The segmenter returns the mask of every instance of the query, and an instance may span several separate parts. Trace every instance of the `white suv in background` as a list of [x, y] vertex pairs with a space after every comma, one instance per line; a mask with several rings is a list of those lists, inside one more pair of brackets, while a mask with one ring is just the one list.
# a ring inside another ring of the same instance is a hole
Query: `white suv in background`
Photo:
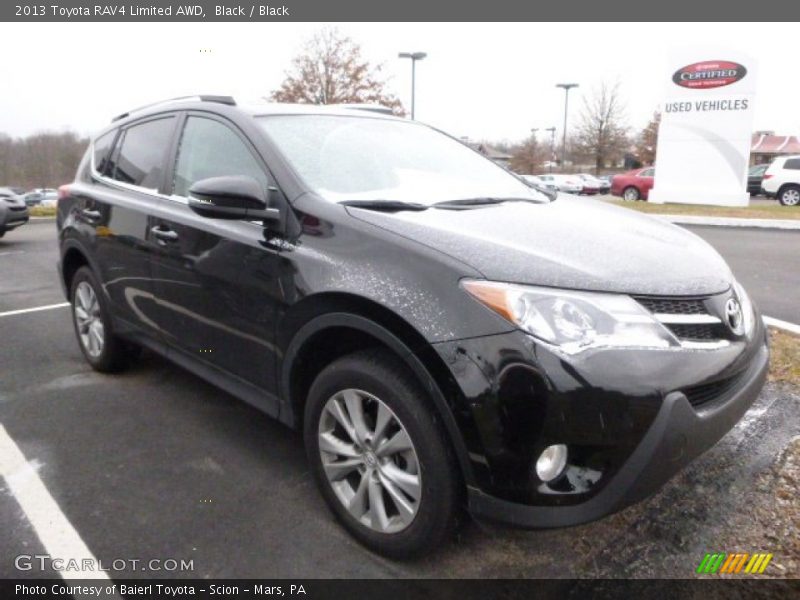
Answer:
[[800, 156], [777, 157], [768, 167], [763, 177], [762, 184], [762, 189], [768, 197], [777, 198], [783, 206], [800, 206]]

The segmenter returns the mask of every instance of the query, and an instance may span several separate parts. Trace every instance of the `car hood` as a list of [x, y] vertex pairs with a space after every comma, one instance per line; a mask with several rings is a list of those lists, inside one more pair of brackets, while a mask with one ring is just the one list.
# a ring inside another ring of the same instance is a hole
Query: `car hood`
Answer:
[[698, 236], [662, 220], [594, 200], [561, 198], [553, 203], [509, 202], [460, 210], [432, 209], [391, 213], [348, 207], [348, 212], [354, 217], [443, 252], [473, 268], [491, 280], [575, 289], [658, 295], [702, 295], [719, 293], [728, 289], [732, 281], [730, 269], [716, 251]]

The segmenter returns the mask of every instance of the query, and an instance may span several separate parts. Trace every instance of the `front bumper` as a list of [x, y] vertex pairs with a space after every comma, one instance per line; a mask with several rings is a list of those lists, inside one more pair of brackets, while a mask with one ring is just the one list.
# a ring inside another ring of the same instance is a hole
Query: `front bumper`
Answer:
[[699, 410], [692, 407], [684, 394], [675, 391], [665, 397], [654, 421], [634, 452], [603, 490], [592, 498], [580, 504], [568, 506], [530, 506], [493, 497], [476, 488], [469, 488], [469, 509], [473, 515], [524, 527], [537, 528], [569, 526], [587, 522], [617, 511], [651, 495], [692, 460], [716, 444], [741, 418], [757, 397], [765, 381], [768, 368], [768, 349], [762, 345], [739, 390], [723, 401]]
[[0, 231], [8, 231], [23, 225], [29, 221], [29, 212], [27, 208], [23, 210], [11, 210], [10, 208], [6, 208], [3, 212], [4, 214], [0, 213]]
[[[749, 336], [716, 351], [646, 351], [610, 349], [567, 358], [553, 353], [522, 331], [436, 344], [436, 349], [447, 364], [464, 398], [451, 405], [469, 453], [468, 493], [470, 510], [474, 515], [526, 527], [556, 527], [591, 521], [649, 496], [699, 454], [710, 448], [738, 421], [758, 395], [767, 374], [768, 356], [765, 328], [759, 317]], [[535, 462], [543, 449], [552, 444], [566, 444], [570, 457], [564, 474], [551, 483], [542, 482], [535, 474]]]

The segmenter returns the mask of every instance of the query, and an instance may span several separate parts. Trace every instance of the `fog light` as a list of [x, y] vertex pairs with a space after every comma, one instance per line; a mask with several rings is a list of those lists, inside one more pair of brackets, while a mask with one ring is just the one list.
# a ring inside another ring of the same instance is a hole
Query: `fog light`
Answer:
[[541, 454], [536, 463], [536, 471], [537, 475], [542, 481], [547, 482], [551, 481], [560, 475], [563, 471], [567, 462], [567, 446], [563, 444], [557, 444], [547, 447]]

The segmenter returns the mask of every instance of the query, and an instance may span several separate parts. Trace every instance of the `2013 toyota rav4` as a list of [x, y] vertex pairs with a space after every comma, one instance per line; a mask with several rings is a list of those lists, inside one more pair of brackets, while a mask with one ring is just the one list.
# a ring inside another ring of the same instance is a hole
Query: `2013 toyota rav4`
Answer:
[[224, 96], [162, 103], [121, 116], [94, 140], [73, 182], [59, 191], [60, 276], [73, 309], [74, 326], [82, 352], [95, 370], [110, 371], [122, 367], [136, 345], [149, 348], [295, 428], [302, 429], [313, 475], [333, 513], [356, 538], [378, 552], [400, 558], [432, 548], [452, 532], [463, 506], [473, 515], [535, 528], [571, 525], [595, 519], [644, 498], [721, 437], [739, 420], [762, 388], [768, 361], [765, 329], [757, 311], [720, 256], [699, 238], [670, 224], [592, 200], [550, 200], [465, 145], [422, 124], [372, 112], [327, 107], [267, 105], [245, 109]]

